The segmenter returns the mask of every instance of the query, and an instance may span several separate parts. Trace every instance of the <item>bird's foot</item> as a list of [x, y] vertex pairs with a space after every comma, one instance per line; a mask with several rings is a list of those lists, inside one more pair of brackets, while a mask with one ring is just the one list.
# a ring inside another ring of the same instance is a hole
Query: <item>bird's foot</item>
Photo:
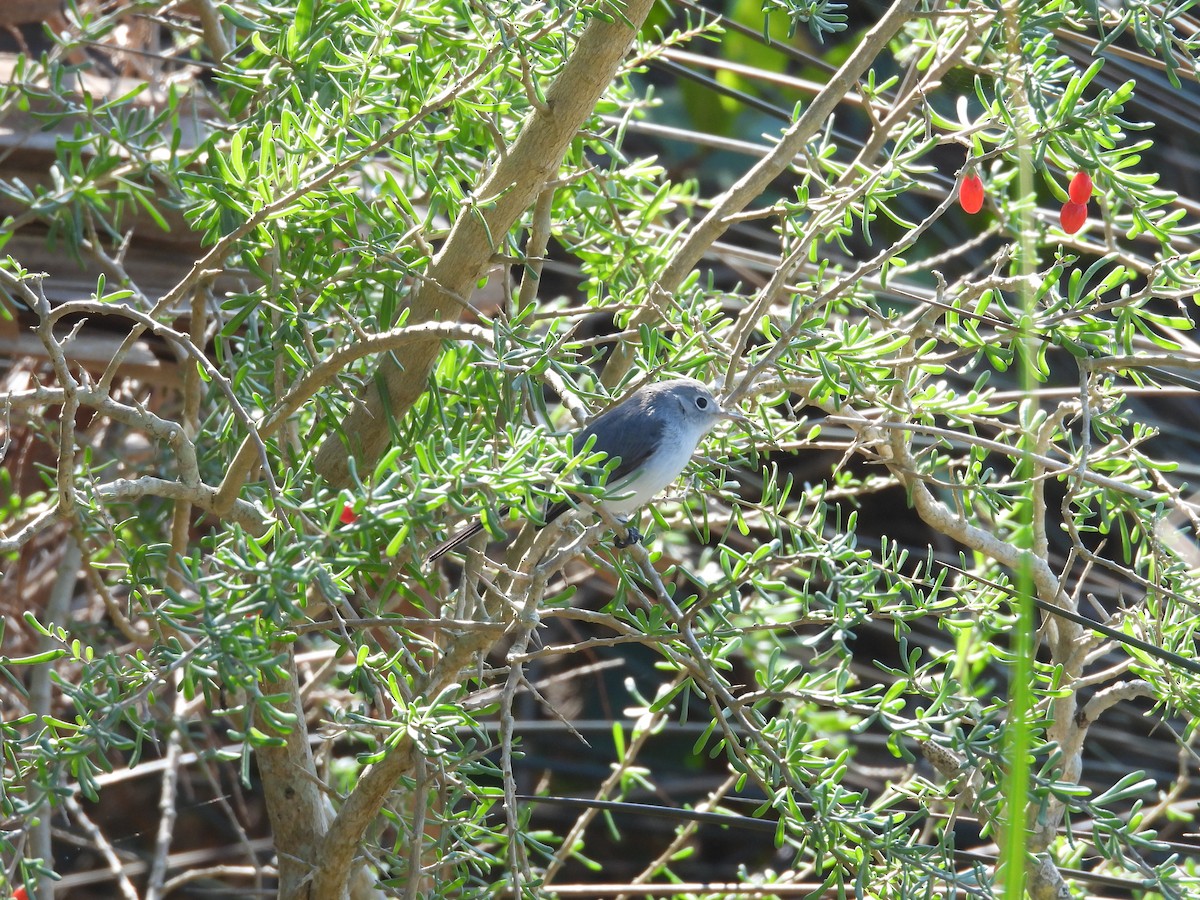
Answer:
[[621, 549], [643, 542], [643, 537], [639, 530], [633, 525], [626, 526], [627, 538], [616, 537], [614, 541], [614, 548]]

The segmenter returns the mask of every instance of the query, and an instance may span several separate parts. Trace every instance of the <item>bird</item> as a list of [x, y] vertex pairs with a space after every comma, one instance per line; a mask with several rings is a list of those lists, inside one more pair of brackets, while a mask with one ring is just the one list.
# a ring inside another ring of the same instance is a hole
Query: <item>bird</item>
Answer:
[[[595, 502], [622, 523], [675, 480], [685, 468], [700, 442], [720, 420], [749, 421], [741, 413], [723, 409], [708, 386], [693, 378], [679, 377], [648, 384], [598, 416], [575, 435], [573, 446], [580, 451], [592, 440], [591, 451], [620, 459], [607, 480], [607, 497]], [[427, 562], [432, 563], [483, 530], [482, 520], [476, 520], [444, 541], [428, 554]], [[547, 505], [542, 528], [574, 506], [562, 499]], [[628, 527], [629, 541], [616, 543], [618, 547], [639, 542], [641, 537], [636, 528]], [[507, 506], [499, 514], [507, 514]]]

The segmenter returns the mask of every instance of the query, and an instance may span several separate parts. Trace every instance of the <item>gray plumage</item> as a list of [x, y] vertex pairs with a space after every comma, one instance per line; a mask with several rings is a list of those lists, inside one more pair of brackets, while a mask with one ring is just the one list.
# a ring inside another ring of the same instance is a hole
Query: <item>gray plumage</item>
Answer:
[[[706, 385], [689, 378], [676, 378], [644, 386], [620, 403], [598, 416], [576, 435], [573, 447], [579, 453], [594, 435], [593, 451], [621, 459], [606, 481], [608, 498], [600, 502], [607, 512], [621, 519], [643, 506], [679, 476], [705, 435], [722, 418], [744, 419], [739, 414], [724, 412]], [[431, 563], [484, 529], [481, 521], [477, 521], [448, 539], [430, 553], [428, 559]], [[545, 513], [546, 523], [551, 522], [573, 506], [565, 500], [550, 504]], [[630, 529], [631, 537], [636, 541], [638, 537], [635, 529]]]

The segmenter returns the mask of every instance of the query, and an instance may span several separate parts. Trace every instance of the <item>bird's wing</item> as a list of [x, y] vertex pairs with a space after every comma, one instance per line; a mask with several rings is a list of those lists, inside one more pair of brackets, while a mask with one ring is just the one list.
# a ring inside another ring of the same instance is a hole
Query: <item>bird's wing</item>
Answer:
[[643, 466], [661, 441], [662, 427], [659, 422], [647, 416], [645, 410], [637, 402], [628, 402], [619, 405], [604, 413], [582, 430], [573, 442], [576, 452], [581, 451], [593, 434], [597, 436], [591, 451], [604, 453], [610, 457], [620, 457], [620, 462], [608, 478], [608, 484], [614, 485]]
[[[600, 452], [620, 458], [618, 465], [608, 477], [606, 484], [613, 486], [643, 466], [661, 440], [662, 425], [648, 418], [644, 409], [636, 401], [622, 403], [599, 416], [575, 436], [573, 446], [576, 452], [581, 452], [591, 437], [596, 436], [591, 452]], [[560, 500], [547, 506], [543, 516], [548, 524], [573, 506], [566, 501]], [[582, 475], [586, 481], [591, 481], [586, 472]]]

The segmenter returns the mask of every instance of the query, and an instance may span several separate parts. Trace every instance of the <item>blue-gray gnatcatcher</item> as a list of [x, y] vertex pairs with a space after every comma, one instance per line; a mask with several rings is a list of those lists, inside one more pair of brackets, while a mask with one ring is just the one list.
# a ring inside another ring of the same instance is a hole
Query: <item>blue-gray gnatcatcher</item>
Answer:
[[[691, 378], [676, 378], [645, 386], [592, 421], [575, 436], [574, 447], [581, 451], [593, 436], [592, 450], [621, 460], [608, 477], [606, 498], [597, 504], [622, 522], [676, 479], [687, 465], [702, 438], [722, 419], [748, 420], [740, 414], [723, 410], [707, 386]], [[478, 520], [449, 538], [430, 553], [427, 560], [433, 562], [483, 530], [483, 523]], [[573, 506], [565, 500], [560, 500], [548, 506], [545, 512], [546, 524], [554, 520]], [[635, 528], [629, 527], [630, 542], [637, 542], [641, 538]]]

